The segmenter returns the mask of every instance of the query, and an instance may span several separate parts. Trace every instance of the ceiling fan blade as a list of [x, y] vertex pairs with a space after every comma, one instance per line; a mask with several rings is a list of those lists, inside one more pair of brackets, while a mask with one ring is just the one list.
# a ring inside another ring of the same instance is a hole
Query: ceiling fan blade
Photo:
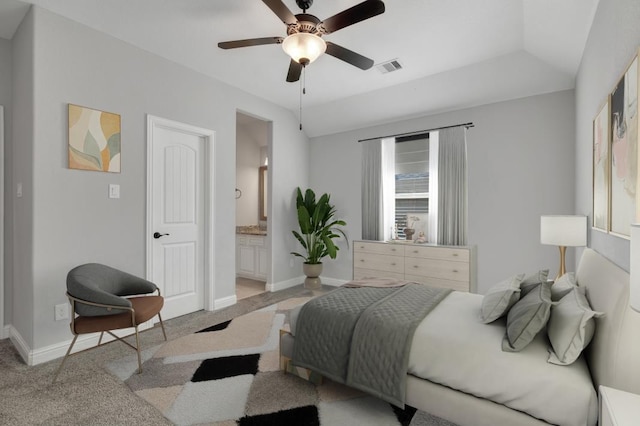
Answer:
[[231, 49], [236, 48], [253, 46], [271, 44], [281, 44], [284, 39], [283, 37], [265, 37], [263, 38], [259, 38], [247, 39], [231, 41], [222, 42], [218, 43], [218, 47], [224, 49]]
[[291, 60], [286, 80], [288, 82], [295, 82], [299, 80], [300, 78], [303, 66], [297, 62], [293, 60]]
[[363, 70], [369, 69], [374, 65], [374, 61], [355, 52], [335, 44], [331, 42], [326, 42], [327, 46], [326, 51], [327, 54], [346, 62], [359, 68]]
[[380, 0], [367, 0], [359, 4], [343, 11], [325, 20], [318, 24], [317, 28], [325, 34], [328, 34], [383, 13], [385, 9], [384, 3]]
[[287, 7], [281, 0], [262, 0], [286, 25], [294, 25], [298, 22], [295, 16]]

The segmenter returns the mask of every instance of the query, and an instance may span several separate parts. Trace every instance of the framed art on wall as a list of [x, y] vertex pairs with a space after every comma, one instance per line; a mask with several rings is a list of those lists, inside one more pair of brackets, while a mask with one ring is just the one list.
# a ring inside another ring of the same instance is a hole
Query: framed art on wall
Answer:
[[593, 172], [592, 183], [593, 209], [592, 224], [593, 228], [601, 231], [608, 232], [609, 228], [609, 138], [610, 133], [609, 126], [609, 101], [608, 97], [593, 121]]
[[630, 225], [639, 219], [636, 187], [638, 172], [638, 112], [637, 108], [638, 94], [638, 58], [637, 54], [612, 91], [610, 98], [610, 129], [611, 147], [610, 152], [611, 160], [610, 183], [610, 230], [612, 234], [628, 238], [630, 234]]
[[68, 156], [70, 169], [76, 169], [120, 173], [121, 168], [121, 120], [120, 115], [71, 104], [68, 104]]

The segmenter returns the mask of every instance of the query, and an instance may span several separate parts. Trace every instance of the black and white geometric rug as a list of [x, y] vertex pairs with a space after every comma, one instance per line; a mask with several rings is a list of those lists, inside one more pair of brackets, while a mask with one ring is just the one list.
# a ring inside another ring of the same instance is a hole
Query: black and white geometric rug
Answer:
[[172, 422], [179, 425], [205, 424], [218, 426], [249, 425], [341, 426], [348, 425], [387, 426], [409, 426], [416, 410], [410, 407], [401, 410], [381, 400], [328, 380], [317, 386], [292, 375], [280, 372], [278, 345], [280, 329], [288, 327], [288, 313], [290, 309], [309, 300], [309, 298], [293, 298], [267, 307], [171, 341], [144, 352], [143, 374], [136, 374], [136, 356], [110, 363], [107, 368], [121, 379], [138, 395], [150, 403]]

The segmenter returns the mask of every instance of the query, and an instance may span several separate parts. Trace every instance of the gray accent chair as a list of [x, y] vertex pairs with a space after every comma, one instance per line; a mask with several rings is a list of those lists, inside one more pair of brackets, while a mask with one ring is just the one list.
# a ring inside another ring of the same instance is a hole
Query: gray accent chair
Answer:
[[[71, 306], [71, 318], [70, 327], [74, 337], [54, 377], [55, 382], [79, 335], [100, 332], [98, 344], [93, 348], [101, 346], [102, 339], [105, 332], [137, 351], [138, 359], [138, 373], [142, 372], [139, 336], [138, 326], [158, 315], [165, 342], [167, 338], [160, 312], [163, 306], [164, 300], [158, 288], [154, 283], [111, 267], [96, 263], [90, 263], [75, 267], [67, 274], [67, 293]], [[135, 328], [136, 345], [134, 346], [113, 333], [112, 330]]]

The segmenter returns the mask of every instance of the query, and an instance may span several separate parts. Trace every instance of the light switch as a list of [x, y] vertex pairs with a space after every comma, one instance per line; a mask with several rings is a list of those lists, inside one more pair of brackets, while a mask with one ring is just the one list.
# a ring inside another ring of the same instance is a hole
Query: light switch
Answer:
[[116, 184], [109, 184], [109, 198], [115, 199], [119, 199], [120, 197], [120, 185]]

